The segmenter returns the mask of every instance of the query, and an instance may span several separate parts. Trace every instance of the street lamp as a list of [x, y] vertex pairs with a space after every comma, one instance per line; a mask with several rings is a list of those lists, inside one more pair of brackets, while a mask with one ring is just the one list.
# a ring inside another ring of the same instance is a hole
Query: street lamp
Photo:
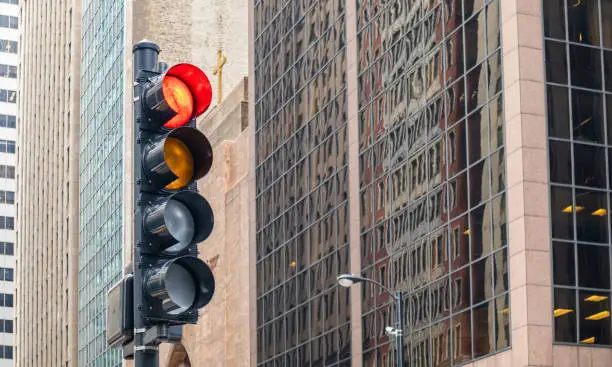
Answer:
[[381, 288], [394, 298], [396, 311], [396, 328], [386, 327], [387, 333], [395, 337], [397, 354], [397, 367], [403, 367], [403, 333], [402, 326], [403, 328], [402, 305], [402, 292], [398, 291], [393, 291], [386, 287], [382, 284], [372, 279], [367, 278], [352, 274], [342, 274], [337, 277], [338, 284], [344, 287], [349, 288], [355, 284], [363, 282], [369, 282]]

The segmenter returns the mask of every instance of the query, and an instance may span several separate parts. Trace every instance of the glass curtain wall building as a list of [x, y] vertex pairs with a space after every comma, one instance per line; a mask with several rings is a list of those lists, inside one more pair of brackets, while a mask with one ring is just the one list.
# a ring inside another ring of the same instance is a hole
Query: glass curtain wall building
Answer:
[[346, 43], [345, 0], [301, 0], [280, 2], [256, 1], [254, 5], [254, 64], [256, 140], [256, 196], [257, 349], [257, 365], [304, 366], [315, 365], [350, 366], [349, 291], [337, 285], [336, 276], [349, 271], [348, 214]]
[[124, 117], [123, 112], [123, 65], [125, 12], [123, 0], [108, 1], [100, 0], [83, 0], [82, 7], [81, 104], [80, 162], [80, 240], [79, 265], [79, 366], [120, 366], [122, 362], [120, 350], [108, 348], [106, 340], [106, 294], [109, 288], [122, 277], [122, 193], [123, 175], [122, 162]]
[[544, 1], [543, 14], [546, 66], [546, 87], [548, 107], [548, 135], [554, 298], [553, 305], [554, 327], [554, 341], [558, 343], [612, 345], [611, 334], [610, 302], [611, 280], [610, 224], [609, 217], [612, 162], [612, 71], [612, 0], [581, 2], [559, 0]]
[[[502, 97], [499, 0], [487, 1], [432, 0], [412, 2], [357, 1], [360, 203], [362, 274], [404, 294], [405, 363], [417, 366], [447, 366], [458, 365], [509, 347], [508, 257], [507, 253], [505, 184], [504, 121]], [[393, 360], [390, 354], [395, 345], [383, 329], [394, 322], [393, 300], [367, 284], [362, 300], [363, 360], [365, 366], [380, 366]]]

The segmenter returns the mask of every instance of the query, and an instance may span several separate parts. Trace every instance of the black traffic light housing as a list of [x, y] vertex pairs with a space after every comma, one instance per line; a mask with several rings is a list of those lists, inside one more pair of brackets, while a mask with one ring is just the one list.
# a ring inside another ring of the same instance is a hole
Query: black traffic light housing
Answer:
[[213, 160], [212, 148], [208, 140], [195, 126], [195, 118], [207, 110], [212, 98], [212, 88], [206, 75], [197, 67], [185, 63], [176, 65], [168, 69], [165, 64], [157, 62], [159, 47], [152, 42], [142, 41], [134, 46], [134, 70], [136, 79], [134, 95], [135, 138], [134, 142], [135, 212], [134, 235], [134, 288], [135, 328], [159, 325], [178, 325], [197, 322], [198, 310], [210, 302], [214, 293], [215, 284], [212, 272], [208, 265], [197, 257], [197, 243], [206, 240], [211, 233], [214, 225], [213, 211], [208, 201], [197, 192], [196, 180], [205, 176], [210, 170]]

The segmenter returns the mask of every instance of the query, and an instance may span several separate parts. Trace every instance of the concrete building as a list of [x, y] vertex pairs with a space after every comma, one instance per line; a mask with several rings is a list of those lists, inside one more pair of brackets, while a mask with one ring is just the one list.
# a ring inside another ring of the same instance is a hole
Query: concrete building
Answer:
[[[13, 30], [12, 41], [6, 42], [2, 31], [3, 52], [0, 52], [0, 59], [19, 66], [19, 92], [17, 97], [18, 109], [17, 129], [17, 157], [16, 284], [15, 288], [16, 332], [14, 357], [17, 366], [77, 366], [77, 293], [79, 208], [78, 204], [79, 96], [81, 35], [80, 31], [81, 1], [57, 1], [29, 0], [19, 2], [19, 35]], [[0, 9], [9, 11], [16, 16], [16, 0], [2, 0]], [[18, 63], [15, 55], [6, 55], [6, 52], [15, 53], [20, 50]], [[12, 83], [3, 79], [0, 83]]]
[[0, 38], [4, 45], [0, 52], [0, 167], [0, 171], [4, 172], [0, 179], [0, 223], [0, 253], [0, 265], [3, 275], [0, 285], [0, 366], [12, 366], [14, 355], [13, 345], [14, 321], [14, 307], [15, 231], [15, 169], [17, 104], [18, 85], [17, 78], [17, 67], [18, 63], [17, 44], [19, 38], [18, 23], [19, 5], [8, 3], [0, 3]]
[[384, 330], [395, 322], [393, 301], [384, 291], [368, 284], [354, 286], [350, 293], [336, 285], [336, 276], [343, 273], [361, 274], [403, 294], [404, 364], [414, 366], [605, 366], [612, 357], [610, 293], [611, 287], [610, 219], [610, 126], [612, 56], [612, 30], [605, 20], [612, 16], [612, 2], [605, 0], [595, 2], [494, 0], [490, 1], [437, 0], [380, 2], [376, 1], [311, 1], [291, 2], [254, 1], [251, 7], [250, 124], [255, 130], [255, 240], [251, 264], [255, 264], [256, 358], [257, 366], [393, 366], [396, 353], [394, 340]]

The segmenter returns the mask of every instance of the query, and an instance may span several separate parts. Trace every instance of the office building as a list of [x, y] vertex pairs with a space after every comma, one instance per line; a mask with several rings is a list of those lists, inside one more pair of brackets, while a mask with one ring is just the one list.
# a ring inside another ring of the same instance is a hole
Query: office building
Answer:
[[384, 330], [395, 323], [393, 299], [379, 287], [357, 284], [350, 292], [337, 286], [336, 277], [343, 273], [361, 274], [403, 294], [404, 365], [416, 366], [600, 366], [612, 359], [610, 295], [609, 147], [608, 96], [612, 66], [612, 29], [606, 22], [612, 15], [612, 1], [423, 0], [419, 1], [312, 1], [280, 2], [255, 1], [252, 6], [252, 123], [255, 128], [256, 254], [251, 260], [256, 269], [257, 366], [387, 366], [396, 363], [395, 341]]
[[[9, 92], [18, 107], [5, 107], [6, 102], [0, 102], [0, 108], [17, 113], [17, 135], [16, 186], [17, 192], [16, 245], [15, 328], [16, 335], [13, 356], [17, 366], [77, 366], [78, 229], [79, 221], [78, 179], [80, 47], [80, 1], [1, 0], [0, 9], [19, 18], [19, 33], [2, 31], [1, 63], [10, 63], [18, 66], [19, 93]], [[2, 174], [12, 175], [13, 169], [2, 159]], [[16, 85], [15, 81], [1, 79], [1, 85]]]
[[[0, 347], [0, 366], [13, 366], [14, 350], [14, 303], [15, 259], [14, 255], [15, 247], [15, 175], [15, 158], [17, 106], [17, 67], [18, 61], [17, 48], [10, 49], [18, 42], [18, 4], [0, 4], [0, 38], [5, 45], [0, 51], [0, 165], [5, 172], [0, 179], [0, 243], [0, 266], [3, 274], [0, 278]], [[16, 53], [7, 52], [12, 50]]]

